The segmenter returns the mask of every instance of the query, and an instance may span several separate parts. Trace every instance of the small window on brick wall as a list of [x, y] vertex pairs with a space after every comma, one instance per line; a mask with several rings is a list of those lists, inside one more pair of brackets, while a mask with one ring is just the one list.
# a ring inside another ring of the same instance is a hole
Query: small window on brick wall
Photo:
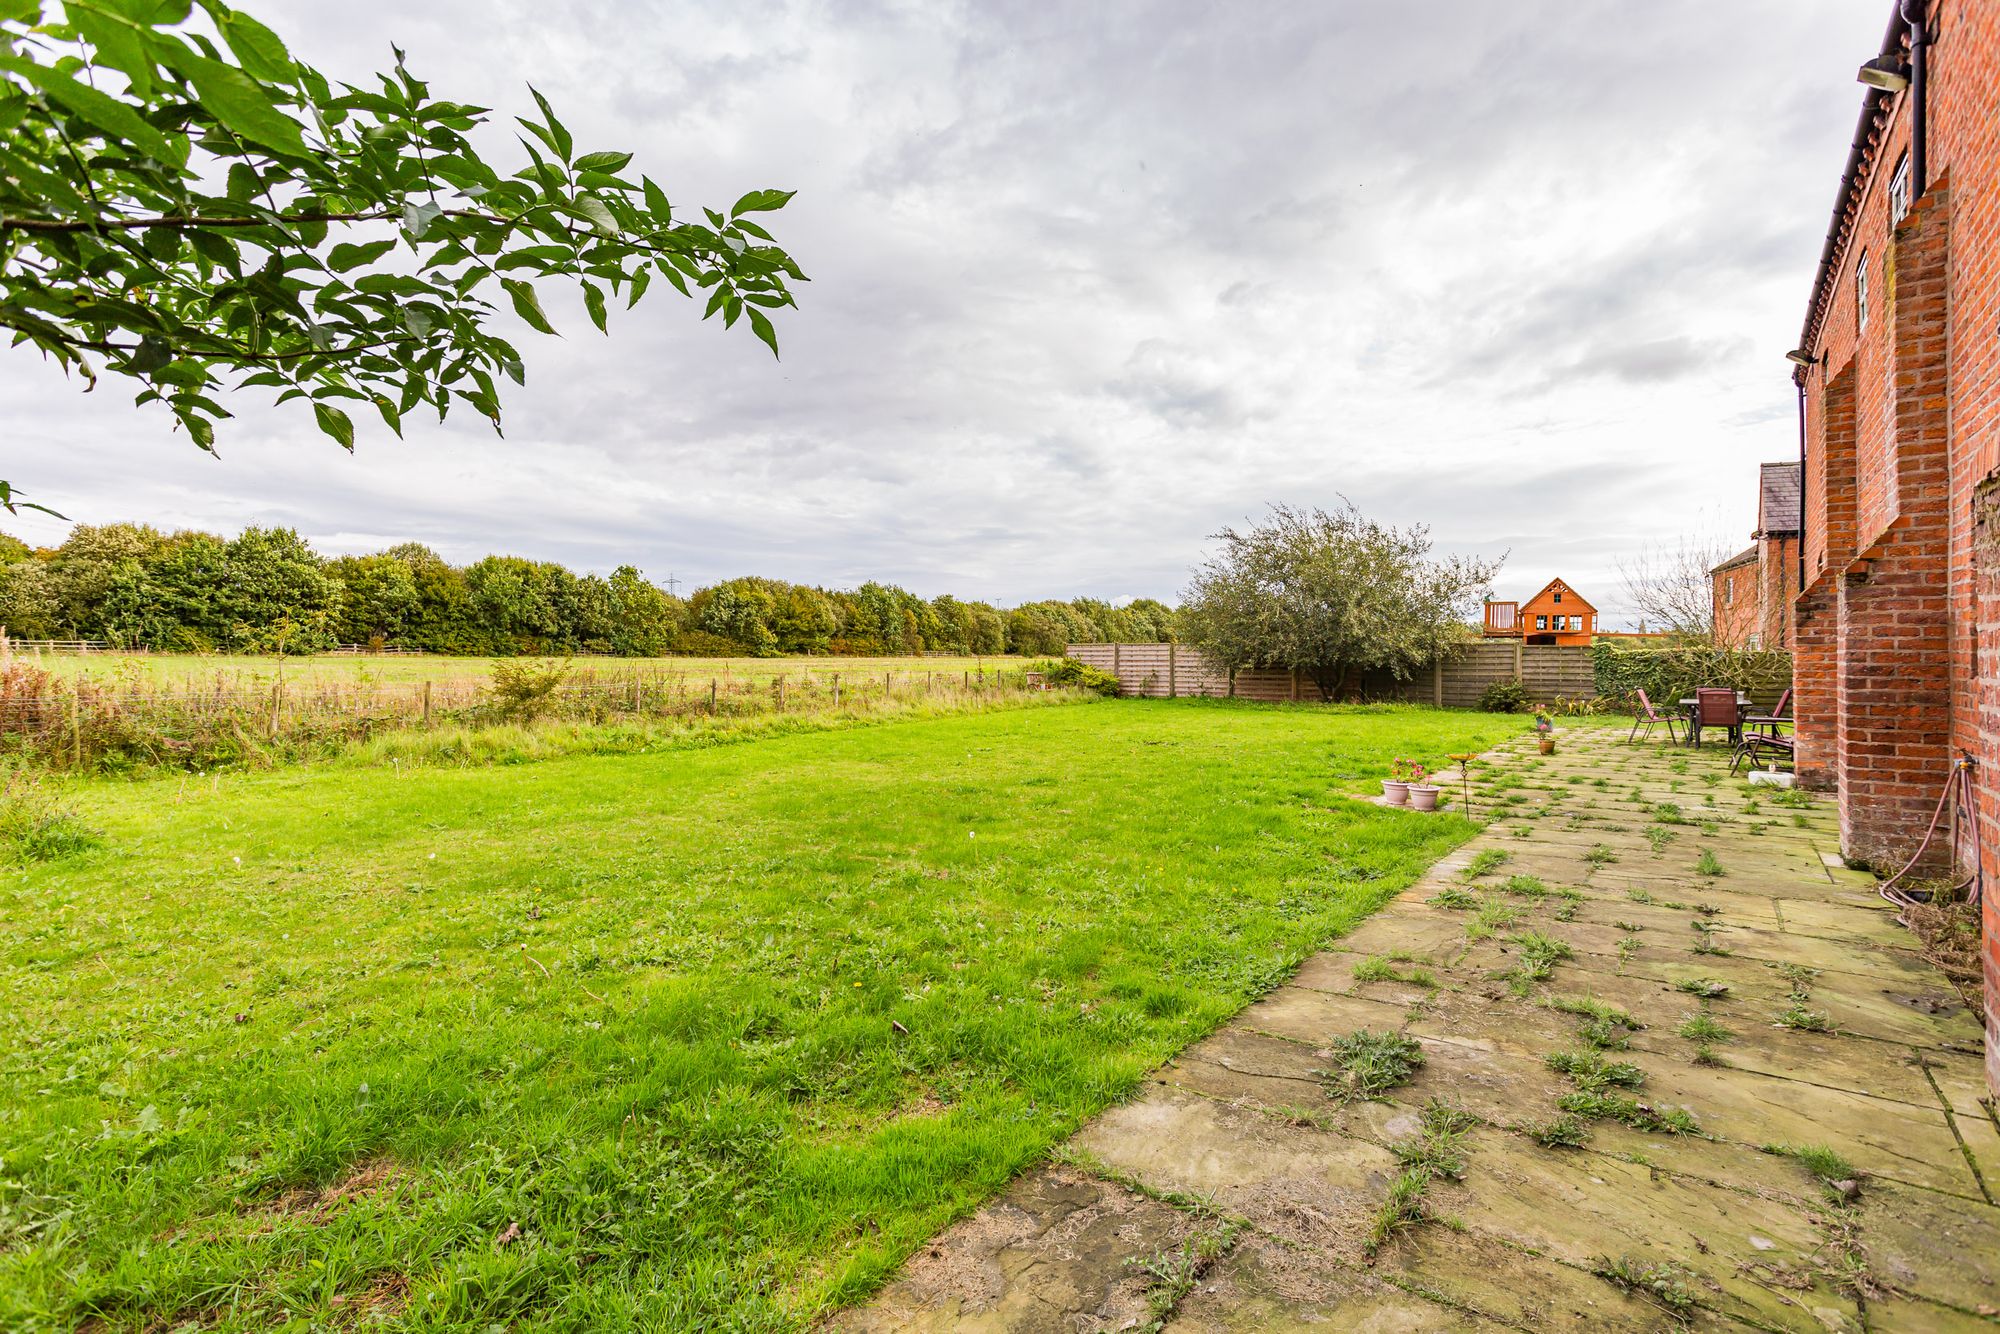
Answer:
[[1904, 219], [1910, 211], [1911, 199], [1910, 161], [1907, 152], [1901, 156], [1891, 181], [1889, 195], [1891, 219], [1892, 225]]
[[1865, 249], [1860, 256], [1855, 269], [1855, 293], [1857, 328], [1866, 327], [1869, 311], [1869, 292], [1868, 279], [1869, 257]]

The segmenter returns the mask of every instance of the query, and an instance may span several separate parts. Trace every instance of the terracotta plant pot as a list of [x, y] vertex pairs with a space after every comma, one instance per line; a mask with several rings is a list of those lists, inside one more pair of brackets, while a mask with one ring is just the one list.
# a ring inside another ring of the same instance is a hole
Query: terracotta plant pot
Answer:
[[1432, 811], [1436, 809], [1440, 791], [1438, 786], [1410, 784], [1408, 788], [1409, 803], [1412, 808], [1421, 811]]
[[1555, 742], [1553, 737], [1545, 735], [1539, 739], [1538, 752], [1543, 755], [1549, 755], [1555, 753]]
[[1401, 780], [1383, 779], [1382, 783], [1383, 793], [1388, 805], [1403, 806], [1408, 804], [1409, 783]]

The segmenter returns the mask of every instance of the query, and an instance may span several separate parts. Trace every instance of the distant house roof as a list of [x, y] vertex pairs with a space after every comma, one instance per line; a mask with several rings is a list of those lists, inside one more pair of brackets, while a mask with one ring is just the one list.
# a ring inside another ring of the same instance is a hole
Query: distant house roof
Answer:
[[1532, 605], [1544, 597], [1554, 592], [1566, 593], [1575, 599], [1575, 605], [1594, 613], [1597, 609], [1571, 586], [1559, 578], [1552, 580], [1538, 592], [1521, 604], [1524, 608]]
[[1800, 532], [1801, 500], [1801, 466], [1795, 462], [1765, 463], [1761, 465], [1758, 529], [1761, 535], [1794, 534]]
[[1753, 545], [1743, 551], [1713, 567], [1709, 573], [1716, 574], [1756, 561], [1760, 552], [1757, 546]]

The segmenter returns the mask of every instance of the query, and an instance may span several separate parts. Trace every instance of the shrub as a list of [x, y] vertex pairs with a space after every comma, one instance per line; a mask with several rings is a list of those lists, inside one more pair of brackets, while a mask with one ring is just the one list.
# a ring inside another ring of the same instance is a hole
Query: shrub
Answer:
[[551, 697], [568, 675], [571, 667], [570, 661], [500, 660], [493, 664], [490, 691], [505, 716], [531, 722], [549, 707]]
[[1065, 657], [1030, 664], [1028, 670], [1041, 673], [1047, 684], [1090, 690], [1105, 696], [1120, 695], [1121, 685], [1118, 677], [1074, 658]]
[[0, 783], [0, 846], [20, 861], [48, 861], [86, 851], [101, 844], [101, 836], [78, 819], [72, 809], [63, 804], [45, 776], [23, 769], [8, 770], [4, 783]]
[[1792, 655], [1784, 650], [1743, 648], [1696, 643], [1675, 643], [1660, 647], [1632, 645], [1601, 639], [1592, 648], [1597, 688], [1602, 695], [1629, 702], [1637, 689], [1644, 689], [1656, 707], [1668, 707], [1700, 686], [1727, 687], [1747, 692], [1764, 704], [1772, 704], [1793, 678]]
[[1525, 686], [1518, 681], [1503, 680], [1494, 682], [1483, 691], [1478, 701], [1478, 708], [1485, 711], [1505, 713], [1521, 711], [1529, 705], [1529, 696]]

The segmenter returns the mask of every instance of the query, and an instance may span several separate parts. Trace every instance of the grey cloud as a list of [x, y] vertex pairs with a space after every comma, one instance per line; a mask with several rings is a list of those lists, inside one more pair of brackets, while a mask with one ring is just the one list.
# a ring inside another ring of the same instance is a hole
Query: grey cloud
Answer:
[[[469, 422], [366, 435], [351, 458], [320, 439], [306, 414], [239, 398], [212, 464], [108, 382], [86, 399], [31, 357], [0, 355], [0, 408], [13, 472], [67, 514], [221, 526], [286, 521], [335, 548], [420, 538], [461, 559], [498, 548], [604, 570], [622, 561], [696, 581], [751, 570], [818, 582], [890, 577], [922, 591], [989, 596], [1175, 594], [1216, 528], [1273, 500], [1329, 505], [1340, 490], [1394, 522], [1430, 521], [1441, 548], [1511, 553], [1508, 581], [1560, 573], [1597, 593], [1633, 544], [1668, 538], [1701, 503], [1753, 504], [1755, 459], [1789, 454], [1791, 391], [1776, 355], [1792, 343], [1858, 96], [1851, 69], [1880, 36], [1880, 0], [1802, 6], [1771, 0], [1712, 10], [1471, 0], [1241, 9], [1189, 0], [1116, 6], [765, 3], [615, 4], [610, 0], [438, 0], [424, 7], [269, 0], [261, 11], [303, 56], [358, 81], [398, 42], [441, 94], [497, 108], [496, 155], [532, 77], [587, 145], [625, 147], [686, 206], [773, 184], [802, 191], [773, 224], [814, 279], [780, 324], [783, 360], [665, 293], [595, 334], [566, 295], [544, 294], [566, 337], [521, 336], [530, 383], [509, 401], [505, 441]], [[46, 542], [63, 526], [32, 517], [6, 526]], [[1711, 470], [1741, 467], [1740, 494], [1716, 495]]]

